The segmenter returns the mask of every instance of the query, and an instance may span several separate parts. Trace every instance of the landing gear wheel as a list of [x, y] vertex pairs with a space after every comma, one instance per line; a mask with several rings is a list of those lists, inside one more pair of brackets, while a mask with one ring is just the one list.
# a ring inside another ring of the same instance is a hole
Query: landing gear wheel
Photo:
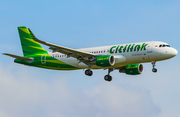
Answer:
[[89, 76], [92, 76], [93, 74], [94, 73], [90, 70], [89, 72]]
[[152, 72], [156, 73], [158, 71], [156, 70], [158, 69], [154, 68], [153, 67]]
[[112, 80], [112, 76], [108, 75], [107, 74], [104, 78], [105, 80], [110, 82]]
[[89, 76], [92, 76], [93, 72], [89, 69], [85, 71], [85, 74]]
[[151, 63], [153, 66], [152, 72], [156, 73], [157, 72], [157, 68], [156, 70], [155, 65], [156, 61], [152, 61]]

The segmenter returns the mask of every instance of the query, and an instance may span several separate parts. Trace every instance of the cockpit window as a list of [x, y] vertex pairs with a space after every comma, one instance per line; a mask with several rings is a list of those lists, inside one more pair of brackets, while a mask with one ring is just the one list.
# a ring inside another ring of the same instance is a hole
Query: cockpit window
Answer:
[[161, 44], [161, 45], [158, 46], [160, 47], [170, 47], [170, 45]]

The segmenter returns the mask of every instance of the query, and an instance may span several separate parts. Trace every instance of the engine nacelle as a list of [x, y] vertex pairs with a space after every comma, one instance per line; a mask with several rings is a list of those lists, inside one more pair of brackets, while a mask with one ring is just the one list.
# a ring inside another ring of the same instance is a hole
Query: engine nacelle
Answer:
[[125, 62], [126, 62], [126, 58], [124, 56], [120, 55], [112, 55], [114, 56], [110, 55], [100, 55], [102, 56], [97, 56], [95, 59], [95, 64], [98, 66], [104, 67], [115, 66], [119, 64], [121, 64]]
[[119, 65], [125, 62], [126, 62], [126, 58], [122, 55], [114, 55], [115, 61], [115, 62], [114, 66]]
[[115, 64], [115, 60], [114, 56], [108, 55], [103, 55], [101, 56], [97, 56], [95, 59], [95, 63], [97, 66], [106, 67], [113, 66]]
[[119, 69], [120, 74], [121, 73], [125, 73], [129, 75], [138, 75], [142, 73], [144, 69], [142, 64], [136, 63], [138, 64], [131, 64], [127, 65], [121, 69]]

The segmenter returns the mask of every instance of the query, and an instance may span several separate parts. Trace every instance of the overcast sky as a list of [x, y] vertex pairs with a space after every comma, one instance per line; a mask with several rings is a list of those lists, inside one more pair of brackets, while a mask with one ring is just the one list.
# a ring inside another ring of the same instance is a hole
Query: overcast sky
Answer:
[[[180, 70], [179, 65], [180, 56], [178, 55], [172, 59], [156, 63], [157, 73], [152, 73], [152, 65], [149, 63], [144, 64], [144, 73], [137, 76], [130, 76], [115, 71], [111, 73], [113, 80], [109, 82], [104, 81], [104, 77], [107, 73], [107, 70], [94, 70], [93, 76], [89, 77], [85, 75], [83, 70], [69, 71], [56, 71], [31, 67], [17, 64], [13, 62], [13, 58], [2, 55], [0, 57], [0, 117], [89, 117], [180, 117], [180, 78], [179, 74]], [[163, 41], [180, 51], [180, 0], [113, 0], [109, 1], [99, 0], [85, 0], [87, 1], [77, 0], [72, 1], [52, 0], [41, 1], [33, 0], [29, 1], [25, 0], [1, 0], [0, 5], [0, 54], [5, 52], [23, 56], [17, 29], [18, 26], [28, 26], [38, 38], [45, 41], [75, 49], [80, 48], [101, 46], [117, 44], [140, 42], [145, 41]], [[43, 46], [47, 49], [49, 47]]]

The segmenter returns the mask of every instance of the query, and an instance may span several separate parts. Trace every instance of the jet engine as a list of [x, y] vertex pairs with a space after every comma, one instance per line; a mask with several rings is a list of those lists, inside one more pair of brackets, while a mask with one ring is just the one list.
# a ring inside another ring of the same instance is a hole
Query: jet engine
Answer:
[[102, 56], [97, 56], [95, 59], [95, 64], [98, 66], [105, 67], [114, 66], [125, 62], [126, 60], [126, 58], [124, 56], [120, 55], [100, 55]]
[[119, 69], [120, 74], [121, 73], [125, 73], [129, 75], [138, 75], [142, 73], [144, 69], [142, 64], [138, 63], [136, 64], [131, 64], [127, 65], [124, 67]]

